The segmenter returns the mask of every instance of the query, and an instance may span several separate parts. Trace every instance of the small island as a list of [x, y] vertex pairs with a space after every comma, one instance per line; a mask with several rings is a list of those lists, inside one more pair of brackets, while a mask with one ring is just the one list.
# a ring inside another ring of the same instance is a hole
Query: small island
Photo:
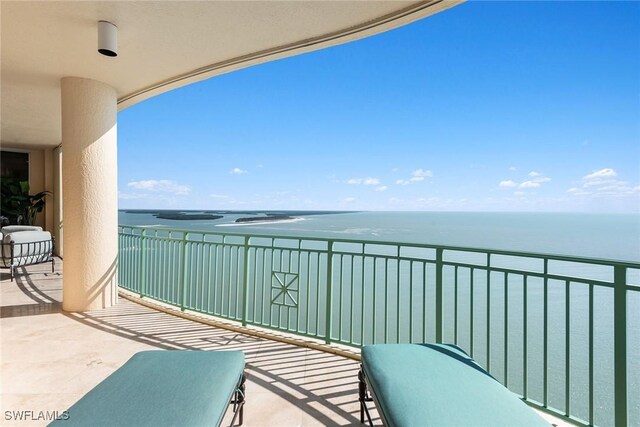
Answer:
[[262, 222], [277, 221], [288, 220], [292, 220], [296, 218], [291, 216], [285, 215], [268, 215], [270, 216], [250, 217], [245, 217], [239, 218], [234, 221], [237, 223]]
[[175, 212], [168, 212], [164, 213], [157, 213], [153, 216], [159, 219], [176, 220], [183, 220], [187, 221], [196, 220], [216, 220], [224, 217], [222, 215], [202, 214], [190, 214]]

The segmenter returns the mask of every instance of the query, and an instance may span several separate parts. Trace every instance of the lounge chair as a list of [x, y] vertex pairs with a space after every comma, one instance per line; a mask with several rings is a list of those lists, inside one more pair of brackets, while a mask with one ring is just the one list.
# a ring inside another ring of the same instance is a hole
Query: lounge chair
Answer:
[[359, 388], [360, 416], [362, 424], [366, 413], [369, 424], [373, 425], [366, 403], [373, 400], [385, 426], [393, 427], [432, 426], [482, 426], [501, 427], [548, 426], [550, 425], [514, 394], [492, 377], [461, 349], [453, 345], [439, 344], [382, 344], [366, 346], [362, 349], [362, 363], [359, 375], [360, 384]]
[[231, 425], [239, 418], [239, 425], [243, 424], [244, 384], [244, 354], [240, 351], [205, 351], [160, 350], [139, 352], [84, 396], [50, 426], [62, 427], [83, 426], [137, 426], [219, 426], [229, 405], [233, 405], [234, 414]]

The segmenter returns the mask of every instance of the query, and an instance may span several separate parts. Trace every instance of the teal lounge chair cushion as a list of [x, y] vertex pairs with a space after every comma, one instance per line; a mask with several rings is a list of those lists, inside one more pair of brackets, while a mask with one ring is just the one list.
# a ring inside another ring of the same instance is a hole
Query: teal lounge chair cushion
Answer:
[[463, 351], [456, 346], [429, 344], [384, 344], [365, 346], [362, 350], [362, 365], [370, 388], [373, 393], [384, 420], [389, 427], [436, 426], [484, 426], [499, 427], [550, 426], [545, 421], [514, 394], [498, 382], [478, 365]]
[[245, 363], [242, 351], [203, 351], [161, 350], [138, 352], [122, 366], [83, 397], [69, 409], [67, 421], [61, 419], [50, 424], [57, 427], [90, 426], [94, 427], [105, 426], [216, 426], [220, 424], [243, 372]]

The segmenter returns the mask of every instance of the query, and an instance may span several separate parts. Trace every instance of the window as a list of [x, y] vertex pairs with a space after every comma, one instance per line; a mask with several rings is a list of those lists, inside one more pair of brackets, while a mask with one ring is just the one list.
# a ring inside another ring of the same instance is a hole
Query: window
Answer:
[[29, 177], [29, 154], [27, 153], [7, 151], [2, 151], [0, 154], [0, 176], [3, 178], [16, 178], [22, 181], [28, 181]]

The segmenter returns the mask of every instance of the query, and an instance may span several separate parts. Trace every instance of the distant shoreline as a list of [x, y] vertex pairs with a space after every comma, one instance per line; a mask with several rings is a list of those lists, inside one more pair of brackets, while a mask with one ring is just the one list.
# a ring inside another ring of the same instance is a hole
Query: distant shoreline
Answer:
[[285, 220], [296, 219], [294, 217], [287, 215], [272, 215], [270, 214], [266, 217], [242, 217], [235, 220], [236, 223], [246, 223], [265, 222], [269, 222]]
[[223, 218], [223, 215], [200, 214], [194, 214], [172, 213], [158, 213], [153, 215], [154, 217], [160, 219], [187, 221], [194, 220], [215, 220]]
[[296, 217], [292, 217], [287, 219], [269, 219], [269, 217], [261, 217], [251, 221], [236, 222], [232, 223], [216, 224], [215, 227], [224, 227], [247, 226], [258, 225], [273, 224], [292, 223], [296, 222], [305, 221], [305, 218]]

